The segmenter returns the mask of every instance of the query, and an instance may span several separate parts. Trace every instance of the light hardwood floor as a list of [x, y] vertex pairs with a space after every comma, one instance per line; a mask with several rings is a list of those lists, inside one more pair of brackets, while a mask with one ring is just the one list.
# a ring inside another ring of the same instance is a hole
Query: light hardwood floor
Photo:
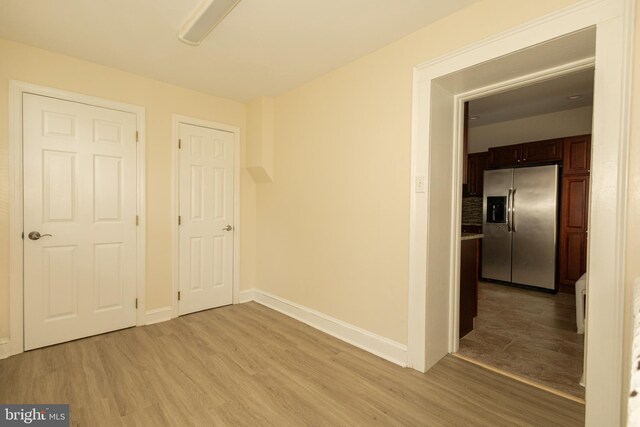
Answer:
[[584, 400], [585, 390], [579, 383], [583, 368], [583, 346], [584, 336], [576, 333], [575, 306], [575, 295], [559, 293], [555, 295], [492, 283], [481, 282], [479, 286], [478, 315], [475, 329], [460, 340], [459, 354], [466, 357], [526, 378], [532, 381], [575, 396]]
[[0, 403], [71, 403], [72, 425], [207, 426], [213, 425], [342, 426], [373, 425], [477, 426], [552, 425], [565, 426], [584, 425], [584, 406], [518, 382], [451, 356], [446, 357], [426, 374], [394, 365], [256, 303], [249, 303], [197, 313], [155, 325], [129, 329], [28, 352], [0, 361]]

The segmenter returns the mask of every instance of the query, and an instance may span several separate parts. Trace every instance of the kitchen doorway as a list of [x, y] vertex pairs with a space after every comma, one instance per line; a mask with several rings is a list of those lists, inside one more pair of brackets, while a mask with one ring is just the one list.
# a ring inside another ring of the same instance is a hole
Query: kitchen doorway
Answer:
[[627, 167], [624, 155], [629, 144], [628, 131], [630, 115], [630, 70], [628, 58], [633, 26], [631, 10], [625, 0], [607, 0], [572, 7], [444, 58], [440, 58], [415, 67], [412, 145], [412, 178], [417, 183], [426, 178], [427, 190], [423, 195], [417, 185], [411, 195], [408, 365], [426, 371], [446, 354], [456, 350], [457, 332], [457, 290], [459, 270], [460, 202], [461, 138], [463, 101], [495, 89], [521, 84], [524, 80], [551, 74], [565, 65], [589, 58], [575, 56], [579, 49], [574, 38], [595, 31], [598, 49], [591, 62], [596, 64], [593, 153], [595, 161], [592, 167], [592, 193], [599, 196], [592, 201], [590, 215], [589, 298], [588, 335], [587, 383], [589, 399], [586, 404], [587, 423], [619, 425], [623, 395], [623, 377], [609, 375], [610, 371], [622, 372], [625, 362], [622, 339], [623, 305], [626, 221], [610, 221], [612, 217], [624, 219]]
[[588, 214], [594, 69], [587, 68], [555, 78], [465, 102], [464, 160], [467, 167], [462, 179], [462, 225], [460, 291], [459, 356], [490, 367], [574, 399], [584, 401], [583, 365], [584, 361], [584, 285], [586, 278]]

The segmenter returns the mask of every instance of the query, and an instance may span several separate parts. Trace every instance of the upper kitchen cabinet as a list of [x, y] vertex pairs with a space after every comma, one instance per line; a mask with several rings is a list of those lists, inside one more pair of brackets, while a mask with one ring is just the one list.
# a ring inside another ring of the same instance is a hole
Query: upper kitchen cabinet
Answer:
[[591, 146], [591, 135], [582, 135], [564, 139], [563, 171], [563, 175], [568, 175], [585, 174], [589, 173]]
[[506, 167], [512, 167], [521, 164], [522, 154], [522, 149], [520, 144], [516, 145], [513, 145], [489, 148], [488, 153], [488, 168], [492, 169]]
[[559, 162], [563, 160], [563, 142], [574, 138], [554, 139], [538, 141], [499, 147], [489, 148], [488, 168], [493, 169], [511, 167]]
[[467, 182], [465, 196], [481, 197], [483, 193], [484, 172], [487, 168], [488, 158], [488, 152], [483, 152], [479, 153], [473, 153], [468, 155], [467, 166]]
[[525, 164], [535, 163], [556, 162], [562, 160], [563, 150], [563, 139], [552, 139], [550, 140], [546, 140], [533, 142], [522, 144], [522, 163]]

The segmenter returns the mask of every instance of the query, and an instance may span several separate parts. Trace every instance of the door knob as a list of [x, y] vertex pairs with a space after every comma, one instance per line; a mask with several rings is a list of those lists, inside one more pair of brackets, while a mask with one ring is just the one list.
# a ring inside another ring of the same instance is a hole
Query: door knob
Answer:
[[52, 236], [51, 234], [45, 234], [41, 235], [38, 231], [33, 231], [28, 234], [29, 239], [34, 240], [38, 240], [43, 237]]
[[233, 227], [230, 225], [228, 225], [224, 227], [221, 229], [224, 231], [229, 231], [233, 230]]

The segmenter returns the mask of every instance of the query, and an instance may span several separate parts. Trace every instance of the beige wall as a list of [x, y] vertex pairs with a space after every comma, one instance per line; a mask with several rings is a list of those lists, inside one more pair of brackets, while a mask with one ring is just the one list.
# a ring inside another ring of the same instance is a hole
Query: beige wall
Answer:
[[469, 152], [473, 153], [486, 151], [490, 147], [494, 147], [561, 137], [587, 134], [591, 134], [593, 107], [583, 107], [574, 109], [539, 115], [469, 128]]
[[[631, 345], [633, 333], [632, 300], [632, 283], [635, 278], [640, 277], [640, 56], [637, 51], [640, 47], [640, 0], [636, 0], [636, 28], [634, 41], [635, 51], [633, 70], [632, 89], [632, 109], [631, 113], [632, 121], [628, 162], [629, 169], [628, 184], [627, 228], [626, 274], [627, 288], [625, 296], [626, 300], [625, 310], [626, 314], [625, 323], [625, 369], [631, 368]], [[625, 373], [625, 391], [629, 386], [629, 376]]]
[[630, 282], [637, 277], [640, 277], [640, 54], [638, 54], [640, 47], [640, 0], [636, 0], [636, 7], [635, 55], [634, 60], [632, 98], [632, 122], [630, 150], [628, 159], [629, 165], [629, 177], [628, 206], [627, 215], [628, 222], [627, 271], [627, 277]]
[[[171, 172], [172, 114], [176, 113], [241, 127], [243, 136], [245, 123], [245, 104], [206, 95], [110, 68], [0, 39], [0, 337], [8, 337], [9, 325], [8, 300], [8, 126], [8, 100], [9, 80], [13, 79], [141, 106], [146, 108], [147, 222], [147, 266], [146, 308], [151, 309], [171, 305], [171, 224]], [[255, 239], [252, 234], [255, 230], [255, 187], [243, 166], [241, 178], [242, 198], [242, 242], [247, 251], [242, 253], [241, 272], [244, 286], [250, 288], [254, 286], [255, 275], [253, 246]]]
[[412, 66], [465, 46], [571, 3], [573, 0], [521, 0], [516, 7], [511, 0], [485, 0], [469, 7], [339, 69], [276, 98], [276, 110], [274, 172], [276, 178], [273, 183], [259, 186], [257, 190], [257, 273], [259, 288], [345, 321], [401, 343], [407, 343], [408, 241]]
[[640, 156], [640, 54], [637, 53], [640, 48], [640, 0], [636, 0], [636, 7], [635, 57], [634, 58], [632, 98], [632, 121], [630, 150], [628, 159], [629, 163], [628, 222], [627, 273], [627, 277], [630, 281], [640, 276]]

